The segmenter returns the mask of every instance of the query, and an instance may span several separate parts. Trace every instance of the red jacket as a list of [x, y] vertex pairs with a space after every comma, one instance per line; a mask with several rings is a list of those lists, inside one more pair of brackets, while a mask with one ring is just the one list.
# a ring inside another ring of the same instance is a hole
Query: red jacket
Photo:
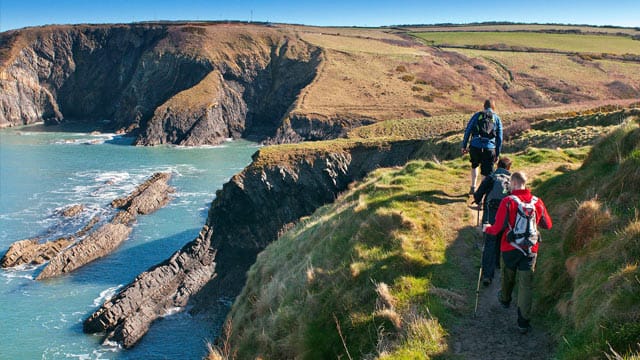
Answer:
[[[507, 240], [507, 233], [509, 229], [509, 225], [514, 226], [518, 205], [516, 201], [507, 196], [501, 202], [497, 211], [496, 218], [494, 224], [487, 228], [485, 232], [491, 235], [497, 235], [502, 231], [501, 243], [500, 248], [502, 252], [517, 250]], [[536, 209], [536, 220], [539, 228], [547, 229], [551, 229], [552, 225], [552, 221], [542, 200], [538, 198], [538, 200], [535, 205]], [[516, 196], [522, 201], [526, 203], [530, 202], [533, 196], [528, 188], [523, 190], [513, 190], [511, 194]], [[539, 242], [530, 248], [533, 253], [538, 251]], [[506, 222], [508, 218], [508, 223]]]

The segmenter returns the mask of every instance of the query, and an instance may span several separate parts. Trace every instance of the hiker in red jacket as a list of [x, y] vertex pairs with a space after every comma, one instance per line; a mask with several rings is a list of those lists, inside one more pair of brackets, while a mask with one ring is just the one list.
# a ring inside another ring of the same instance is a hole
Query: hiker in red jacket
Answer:
[[532, 283], [539, 244], [537, 227], [549, 230], [552, 226], [552, 221], [542, 200], [532, 195], [529, 189], [526, 189], [526, 175], [521, 172], [514, 172], [511, 177], [511, 195], [504, 198], [498, 208], [495, 223], [484, 230], [487, 234], [496, 235], [504, 230], [500, 244], [503, 260], [501, 286], [499, 301], [504, 308], [508, 308], [511, 301], [511, 295], [518, 276], [518, 327], [521, 333], [527, 333], [530, 329], [532, 294]]

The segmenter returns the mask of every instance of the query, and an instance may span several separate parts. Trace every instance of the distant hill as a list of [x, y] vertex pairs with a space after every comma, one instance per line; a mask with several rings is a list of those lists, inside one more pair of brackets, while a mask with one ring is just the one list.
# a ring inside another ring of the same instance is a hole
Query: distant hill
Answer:
[[53, 125], [65, 120], [88, 122], [98, 129], [131, 133], [141, 145], [171, 143], [187, 145], [216, 144], [232, 136], [277, 143], [343, 138], [349, 129], [385, 120], [422, 118], [436, 115], [465, 114], [477, 110], [485, 98], [493, 98], [502, 114], [532, 109], [567, 107], [576, 110], [592, 107], [603, 101], [640, 98], [640, 61], [636, 29], [553, 25], [487, 24], [464, 26], [365, 28], [316, 27], [280, 24], [250, 24], [235, 22], [152, 22], [134, 24], [55, 26], [21, 29], [0, 34], [0, 128], [43, 121]]

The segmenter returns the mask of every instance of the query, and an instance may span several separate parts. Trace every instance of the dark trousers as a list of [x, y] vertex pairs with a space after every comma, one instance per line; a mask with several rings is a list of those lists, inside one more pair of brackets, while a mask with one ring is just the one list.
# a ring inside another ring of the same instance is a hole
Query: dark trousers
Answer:
[[500, 301], [504, 303], [510, 303], [512, 292], [516, 284], [516, 277], [518, 285], [518, 296], [517, 300], [518, 310], [518, 321], [519, 325], [524, 327], [529, 325], [529, 321], [531, 318], [532, 292], [533, 288], [533, 275], [537, 257], [537, 253], [532, 253], [531, 256], [526, 256], [518, 250], [513, 250], [501, 253], [503, 260], [501, 286], [501, 296]]
[[499, 243], [500, 235], [496, 236], [484, 233], [484, 245], [482, 257], [482, 266], [483, 278], [487, 279], [493, 279], [495, 272], [496, 267], [500, 267], [500, 245]]

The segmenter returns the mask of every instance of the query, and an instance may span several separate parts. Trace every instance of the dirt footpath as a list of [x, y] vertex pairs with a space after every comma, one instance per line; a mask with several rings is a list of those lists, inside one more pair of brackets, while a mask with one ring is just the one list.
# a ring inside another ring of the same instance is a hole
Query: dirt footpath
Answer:
[[[508, 309], [503, 308], [498, 301], [497, 296], [500, 286], [500, 270], [496, 268], [496, 276], [491, 284], [486, 287], [481, 284], [480, 288], [477, 313], [474, 315], [475, 298], [482, 246], [482, 234], [476, 225], [477, 219], [477, 211], [470, 208], [468, 204], [458, 203], [450, 205], [455, 207], [465, 206], [468, 212], [461, 222], [450, 229], [452, 236], [457, 237], [452, 243], [452, 252], [456, 258], [462, 271], [469, 276], [473, 277], [473, 289], [466, 293], [469, 305], [465, 309], [461, 321], [450, 330], [449, 343], [449, 351], [441, 358], [452, 359], [490, 359], [494, 360], [529, 359], [552, 359], [555, 346], [549, 334], [534, 320], [532, 324], [532, 331], [525, 335], [519, 334], [517, 326], [517, 310], [516, 301], [517, 295], [514, 290], [512, 303]], [[449, 209], [458, 213], [465, 213], [463, 209]]]

